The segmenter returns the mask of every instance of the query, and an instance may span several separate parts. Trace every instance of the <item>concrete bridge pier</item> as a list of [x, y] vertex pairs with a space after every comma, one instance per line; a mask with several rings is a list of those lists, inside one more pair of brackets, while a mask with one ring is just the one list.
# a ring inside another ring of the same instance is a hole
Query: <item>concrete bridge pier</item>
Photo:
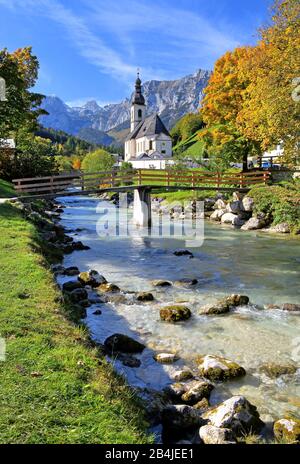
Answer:
[[134, 224], [141, 227], [151, 227], [152, 222], [151, 213], [151, 189], [148, 187], [141, 187], [134, 190], [134, 212], [133, 216]]

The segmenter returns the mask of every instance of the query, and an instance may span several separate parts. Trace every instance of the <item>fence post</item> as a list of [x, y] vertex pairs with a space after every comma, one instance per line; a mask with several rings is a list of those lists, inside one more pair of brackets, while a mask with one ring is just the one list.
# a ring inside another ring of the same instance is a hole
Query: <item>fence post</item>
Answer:
[[221, 176], [219, 171], [217, 174], [217, 187], [219, 190], [221, 182]]
[[195, 187], [195, 174], [196, 173], [192, 172], [192, 187]]
[[140, 168], [138, 171], [138, 184], [141, 185], [142, 185], [142, 172]]
[[85, 188], [84, 181], [84, 177], [82, 173], [81, 178], [81, 188], [83, 192]]
[[51, 189], [51, 193], [54, 193], [54, 181], [52, 176], [50, 179]]
[[169, 170], [166, 172], [167, 176], [167, 185], [169, 188], [170, 184], [170, 174]]
[[244, 175], [242, 172], [240, 175], [240, 188], [244, 188]]
[[264, 180], [264, 184], [267, 185], [269, 174], [268, 172], [264, 172], [264, 176], [263, 174]]

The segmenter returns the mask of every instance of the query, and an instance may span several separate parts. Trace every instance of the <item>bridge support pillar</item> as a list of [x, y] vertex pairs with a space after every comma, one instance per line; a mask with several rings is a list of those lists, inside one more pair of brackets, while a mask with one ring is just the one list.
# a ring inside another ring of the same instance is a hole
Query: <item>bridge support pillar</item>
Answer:
[[134, 190], [134, 210], [133, 217], [135, 225], [142, 227], [151, 227], [151, 189], [143, 187], [141, 187]]

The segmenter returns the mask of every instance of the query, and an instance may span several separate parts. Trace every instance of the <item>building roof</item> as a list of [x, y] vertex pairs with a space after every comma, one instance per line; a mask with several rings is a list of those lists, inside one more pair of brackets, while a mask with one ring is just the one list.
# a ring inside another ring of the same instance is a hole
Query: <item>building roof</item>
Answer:
[[131, 159], [139, 161], [142, 160], [161, 160], [168, 159], [170, 158], [162, 154], [157, 151], [154, 152], [150, 153], [143, 153], [136, 157]]
[[130, 133], [126, 139], [126, 141], [140, 138], [146, 136], [153, 136], [161, 134], [164, 134], [170, 137], [170, 135], [167, 129], [162, 121], [158, 115], [154, 114], [155, 115], [150, 116], [143, 121], [136, 127], [134, 131]]

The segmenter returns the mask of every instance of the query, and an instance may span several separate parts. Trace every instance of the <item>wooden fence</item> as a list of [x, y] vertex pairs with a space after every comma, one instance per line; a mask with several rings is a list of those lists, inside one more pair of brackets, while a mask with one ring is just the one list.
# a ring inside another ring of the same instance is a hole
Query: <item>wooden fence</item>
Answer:
[[96, 191], [116, 188], [116, 190], [129, 186], [169, 187], [188, 188], [207, 187], [207, 189], [238, 188], [250, 188], [256, 184], [267, 184], [270, 179], [270, 172], [266, 171], [260, 171], [241, 173], [230, 173], [224, 174], [187, 170], [173, 171], [175, 170], [135, 170], [128, 173], [117, 170], [106, 172], [63, 174], [58, 176], [27, 178], [13, 180], [17, 195], [28, 194], [36, 195], [47, 194], [54, 194], [56, 195], [79, 190], [85, 192]]

